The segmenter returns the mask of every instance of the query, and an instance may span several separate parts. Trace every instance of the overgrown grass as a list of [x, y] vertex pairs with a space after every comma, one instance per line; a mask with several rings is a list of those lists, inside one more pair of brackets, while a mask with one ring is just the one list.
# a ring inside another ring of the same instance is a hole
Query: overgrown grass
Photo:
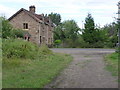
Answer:
[[[34, 46], [30, 43], [25, 47], [28, 47], [29, 45], [30, 44], [32, 48], [34, 48], [30, 55], [37, 58], [31, 58], [31, 56], [25, 57], [19, 57], [19, 53], [17, 57], [12, 54], [13, 56], [12, 55], [9, 59], [5, 54], [4, 56], [2, 64], [3, 64], [3, 76], [2, 81], [3, 88], [43, 88], [44, 86], [45, 85], [52, 81], [52, 79], [56, 77], [60, 72], [63, 68], [64, 68], [71, 62], [72, 58], [70, 55], [64, 54], [58, 54], [54, 53], [45, 46], [41, 46], [41, 48]], [[17, 41], [13, 41], [13, 43], [16, 43], [16, 44], [14, 47], [19, 47], [19, 45], [17, 43]], [[23, 43], [24, 46], [24, 41], [19, 41], [22, 43]], [[14, 49], [18, 50], [15, 48], [14, 48]], [[36, 51], [36, 52], [34, 51], [35, 49]], [[4, 50], [3, 54], [5, 52]], [[29, 54], [29, 49], [28, 52]], [[37, 51], [36, 49], [37, 47]], [[37, 55], [34, 55], [35, 54]]]
[[0, 90], [2, 87], [2, 39], [0, 37]]
[[113, 73], [111, 74], [114, 76], [118, 76], [118, 53], [113, 53], [108, 55], [105, 57], [105, 58], [107, 65], [106, 69], [107, 67], [107, 71], [108, 70]]
[[12, 57], [17, 58], [26, 58], [33, 59], [37, 56], [38, 48], [36, 45], [30, 42], [24, 41], [21, 39], [3, 39], [2, 41], [3, 43], [2, 44], [3, 48], [2, 46], [3, 54], [3, 56], [7, 58], [14, 58]]

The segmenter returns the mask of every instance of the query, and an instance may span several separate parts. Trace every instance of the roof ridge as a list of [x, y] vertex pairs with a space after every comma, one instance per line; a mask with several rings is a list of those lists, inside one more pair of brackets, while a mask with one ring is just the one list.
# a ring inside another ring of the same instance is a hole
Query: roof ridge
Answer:
[[[22, 8], [18, 11], [8, 19], [9, 21], [22, 11], [26, 12], [27, 14], [37, 21], [43, 23], [43, 22], [49, 25], [49, 24], [52, 25], [51, 21], [50, 23], [49, 21], [49, 17], [45, 17], [41, 14], [36, 14], [35, 12], [35, 14], [30, 12], [30, 11], [27, 10], [23, 8]], [[40, 16], [43, 18], [45, 19], [41, 19]]]

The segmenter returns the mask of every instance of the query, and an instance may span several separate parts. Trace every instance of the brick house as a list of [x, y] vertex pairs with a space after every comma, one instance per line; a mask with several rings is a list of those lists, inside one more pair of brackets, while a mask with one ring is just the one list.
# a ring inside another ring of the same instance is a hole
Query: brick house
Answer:
[[54, 25], [51, 21], [49, 17], [45, 16], [43, 15], [45, 14], [36, 14], [35, 11], [35, 6], [30, 6], [29, 9], [29, 11], [25, 9], [22, 8], [12, 16], [8, 19], [13, 26], [13, 27], [18, 29], [22, 29], [28, 32], [29, 33], [25, 33], [24, 35], [24, 39], [25, 39], [34, 43], [39, 44], [37, 45], [45, 44], [49, 46], [51, 46], [53, 43], [53, 33]]

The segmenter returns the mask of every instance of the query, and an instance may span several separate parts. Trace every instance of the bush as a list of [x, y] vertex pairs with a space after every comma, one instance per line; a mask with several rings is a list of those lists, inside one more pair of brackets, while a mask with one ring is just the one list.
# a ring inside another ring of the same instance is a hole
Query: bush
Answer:
[[24, 35], [25, 31], [18, 29], [15, 29], [11, 30], [11, 36], [14, 38], [24, 38]]
[[[8, 20], [2, 17], [0, 18], [2, 22], [2, 29], [1, 27], [2, 31], [2, 35], [0, 35], [0, 37], [8, 39], [6, 38], [23, 38], [24, 36], [25, 31], [18, 29], [14, 29], [12, 25], [10, 24]], [[0, 23], [1, 23], [1, 22], [0, 21]], [[0, 34], [1, 34], [1, 33], [0, 32]]]
[[116, 53], [120, 53], [120, 47], [116, 47], [115, 50]]
[[99, 41], [95, 43], [90, 45], [92, 49], [93, 48], [103, 48], [104, 47], [104, 43], [101, 41]]
[[52, 54], [52, 52], [46, 45], [42, 44], [39, 49], [39, 56], [44, 55]]
[[60, 40], [55, 40], [54, 44], [55, 42], [55, 46], [59, 47], [58, 46], [63, 42]]
[[13, 28], [11, 24], [10, 25], [9, 21], [2, 17], [1, 19], [2, 21], [2, 38], [6, 38], [11, 37], [11, 31]]
[[48, 55], [53, 53], [51, 52], [53, 51], [49, 50], [49, 49], [46, 45], [42, 45], [39, 47], [35, 44], [34, 44], [31, 42], [26, 41], [21, 39], [3, 39], [2, 47], [3, 45], [2, 50], [3, 48], [3, 58], [15, 58], [19, 59], [17, 58], [28, 59], [34, 59], [42, 57], [43, 59], [43, 57]]
[[38, 46], [30, 42], [25, 41], [20, 39], [3, 39], [2, 47], [3, 46], [2, 48], [3, 52], [3, 57], [10, 58], [14, 57], [19, 58], [27, 58], [34, 59], [36, 57], [38, 50]]

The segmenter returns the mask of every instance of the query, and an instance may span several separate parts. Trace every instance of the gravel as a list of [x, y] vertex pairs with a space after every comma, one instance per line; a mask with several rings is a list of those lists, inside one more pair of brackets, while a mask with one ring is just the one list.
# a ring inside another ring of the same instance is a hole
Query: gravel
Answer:
[[72, 55], [74, 60], [68, 65], [68, 67], [61, 72], [60, 75], [55, 78], [54, 79], [52, 82], [45, 86], [45, 88], [118, 88], [118, 86], [117, 77], [110, 75], [112, 74], [105, 69], [104, 55], [114, 52], [116, 51], [113, 49], [85, 49], [67, 48], [66, 49], [60, 48], [53, 48], [55, 49], [50, 49], [55, 52], [71, 54]]

